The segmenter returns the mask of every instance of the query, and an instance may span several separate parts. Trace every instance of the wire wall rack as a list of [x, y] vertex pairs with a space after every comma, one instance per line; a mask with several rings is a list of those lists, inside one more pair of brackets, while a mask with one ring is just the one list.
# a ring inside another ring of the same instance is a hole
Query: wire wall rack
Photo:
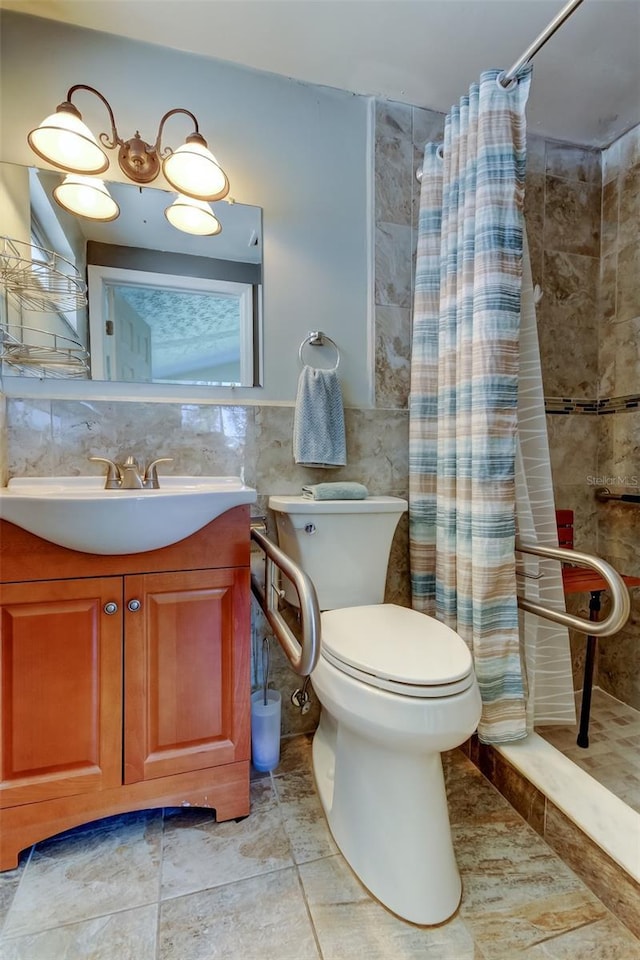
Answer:
[[[82, 309], [87, 305], [86, 286], [74, 264], [57, 253], [37, 245], [2, 236], [0, 240], [0, 286], [5, 294], [5, 308], [0, 325], [0, 360], [16, 368], [22, 375], [44, 377], [85, 378], [89, 376], [89, 352], [76, 338], [52, 331], [46, 326], [25, 325], [21, 319], [23, 311], [43, 312], [53, 314], [60, 318], [67, 313]], [[20, 320], [11, 321], [10, 316], [18, 316]]]

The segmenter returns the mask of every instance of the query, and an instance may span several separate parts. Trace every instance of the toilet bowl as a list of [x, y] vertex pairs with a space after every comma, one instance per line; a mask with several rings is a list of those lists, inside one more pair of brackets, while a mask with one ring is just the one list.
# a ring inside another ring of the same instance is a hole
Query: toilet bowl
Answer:
[[[462, 891], [452, 843], [440, 753], [462, 744], [475, 729], [480, 718], [481, 702], [470, 651], [462, 639], [447, 626], [414, 610], [382, 602], [391, 539], [407, 501], [388, 497], [356, 501], [309, 501], [299, 497], [270, 497], [269, 506], [275, 512], [280, 546], [307, 572], [315, 584], [322, 613], [320, 657], [310, 678], [323, 710], [313, 742], [313, 768], [321, 803], [334, 839], [348, 863], [371, 893], [398, 916], [418, 924], [439, 924], [456, 911]], [[344, 603], [338, 608], [331, 601], [337, 597]]]

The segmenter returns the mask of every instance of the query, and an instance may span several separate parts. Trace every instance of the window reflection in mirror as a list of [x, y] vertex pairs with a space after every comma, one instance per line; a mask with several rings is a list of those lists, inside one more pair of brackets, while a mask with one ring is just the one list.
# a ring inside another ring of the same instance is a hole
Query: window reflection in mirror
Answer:
[[[120, 277], [119, 291], [99, 280], [99, 293], [91, 292], [88, 314], [64, 317], [22, 310], [21, 321], [23, 325], [60, 333], [60, 321], [91, 350], [91, 378], [170, 383], [259, 386], [262, 294], [262, 211], [258, 207], [224, 201], [212, 205], [223, 231], [214, 237], [196, 237], [177, 230], [167, 222], [164, 212], [176, 195], [153, 187], [141, 188], [130, 184], [109, 183], [109, 190], [122, 211], [116, 221], [101, 223], [72, 216], [55, 203], [53, 192], [63, 174], [2, 163], [0, 167], [0, 220], [3, 233], [18, 233], [28, 240], [36, 223], [50, 248], [64, 255], [72, 251], [82, 278], [96, 276], [99, 270], [129, 271]], [[132, 343], [134, 318], [138, 332], [149, 327], [149, 363], [124, 359], [126, 345], [119, 343], [118, 326], [126, 330]], [[114, 303], [127, 304], [128, 321], [123, 323], [104, 310], [107, 295]], [[3, 374], [20, 376], [32, 372], [3, 364]], [[199, 345], [190, 357], [188, 345]], [[146, 274], [156, 275], [151, 282]]]
[[179, 277], [161, 273], [90, 266], [88, 270], [89, 301], [91, 324], [91, 366], [93, 379], [144, 382], [184, 382], [207, 385], [253, 385], [252, 339], [254, 322], [252, 284], [209, 279]]

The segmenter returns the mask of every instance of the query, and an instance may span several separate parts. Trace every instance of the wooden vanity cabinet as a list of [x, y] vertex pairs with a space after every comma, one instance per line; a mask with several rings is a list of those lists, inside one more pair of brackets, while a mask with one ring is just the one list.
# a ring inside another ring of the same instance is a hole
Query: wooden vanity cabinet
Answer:
[[82, 554], [46, 542], [9, 523], [0, 520], [0, 870], [15, 867], [19, 852], [34, 842], [84, 822], [130, 810], [162, 806], [192, 805], [214, 808], [219, 821], [249, 814], [250, 704], [250, 644], [249, 507], [232, 509], [186, 540], [157, 551], [117, 557]]

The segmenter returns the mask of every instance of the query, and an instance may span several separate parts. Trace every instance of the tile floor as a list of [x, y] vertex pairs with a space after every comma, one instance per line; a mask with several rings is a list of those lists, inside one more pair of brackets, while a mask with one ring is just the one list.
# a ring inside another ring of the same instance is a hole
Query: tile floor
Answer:
[[[581, 748], [576, 745], [577, 726], [551, 726], [538, 728], [537, 733], [640, 814], [640, 712], [614, 698], [599, 688], [593, 688], [589, 731], [589, 748]], [[578, 693], [576, 710], [579, 717], [581, 697]]]
[[274, 775], [257, 776], [253, 783], [253, 813], [245, 821], [216, 824], [205, 811], [178, 809], [132, 814], [90, 824], [36, 845], [22, 860], [18, 870], [0, 875], [0, 922], [4, 919], [0, 950], [2, 960], [301, 960], [544, 960], [640, 960], [640, 944], [458, 751], [444, 756], [453, 834], [464, 886], [462, 906], [450, 921], [436, 928], [421, 928], [399, 920], [368, 895], [337, 851], [322, 816], [310, 773], [310, 739], [303, 735], [284, 742], [281, 764]]

